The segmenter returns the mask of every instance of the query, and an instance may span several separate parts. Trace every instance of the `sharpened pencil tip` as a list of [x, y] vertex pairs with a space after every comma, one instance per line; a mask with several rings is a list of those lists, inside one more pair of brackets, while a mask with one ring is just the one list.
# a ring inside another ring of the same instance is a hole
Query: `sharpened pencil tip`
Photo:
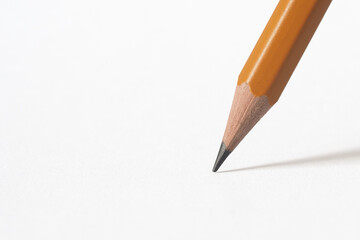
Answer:
[[212, 170], [214, 172], [216, 172], [220, 167], [228, 156], [230, 155], [231, 151], [230, 152], [227, 148], [226, 150], [226, 145], [222, 142], [220, 147], [218, 155]]

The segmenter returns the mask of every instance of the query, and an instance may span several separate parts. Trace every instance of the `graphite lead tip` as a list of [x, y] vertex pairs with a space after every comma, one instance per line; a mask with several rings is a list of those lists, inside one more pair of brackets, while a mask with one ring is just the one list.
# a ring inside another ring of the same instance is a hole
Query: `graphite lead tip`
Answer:
[[214, 165], [212, 171], [215, 172], [218, 170], [225, 160], [229, 155], [232, 152], [227, 149], [226, 150], [226, 145], [222, 142], [220, 147], [219, 152]]

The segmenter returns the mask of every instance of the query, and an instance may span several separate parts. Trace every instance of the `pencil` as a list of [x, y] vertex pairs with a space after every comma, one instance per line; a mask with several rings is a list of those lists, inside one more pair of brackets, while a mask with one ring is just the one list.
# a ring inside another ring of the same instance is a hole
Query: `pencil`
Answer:
[[255, 125], [278, 100], [281, 94], [304, 52], [322, 19], [332, 0], [280, 0], [269, 21], [266, 26], [239, 76], [232, 105], [227, 124], [218, 155], [213, 168], [214, 173], [218, 170], [225, 160]]

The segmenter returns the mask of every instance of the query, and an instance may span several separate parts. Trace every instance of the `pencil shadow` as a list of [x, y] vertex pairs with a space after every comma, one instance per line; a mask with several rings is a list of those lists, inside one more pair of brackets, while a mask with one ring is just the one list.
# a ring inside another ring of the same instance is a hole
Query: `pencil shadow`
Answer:
[[354, 149], [352, 150], [351, 150], [340, 152], [333, 153], [322, 155], [292, 160], [288, 161], [278, 162], [267, 164], [261, 165], [242, 168], [230, 170], [220, 171], [217, 172], [219, 173], [223, 173], [234, 172], [259, 169], [272, 168], [286, 167], [306, 165], [312, 165], [329, 162], [330, 161], [336, 161], [340, 163], [347, 162], [351, 160], [351, 162], [356, 162], [356, 161], [360, 163], [360, 149]]

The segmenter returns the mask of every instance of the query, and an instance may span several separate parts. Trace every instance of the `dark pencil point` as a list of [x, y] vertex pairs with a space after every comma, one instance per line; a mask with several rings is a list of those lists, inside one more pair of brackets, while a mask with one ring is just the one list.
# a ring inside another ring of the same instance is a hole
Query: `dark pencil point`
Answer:
[[232, 152], [227, 149], [226, 150], [226, 145], [222, 142], [220, 147], [218, 155], [213, 168], [212, 171], [215, 172], [218, 170], [225, 160], [229, 155]]

